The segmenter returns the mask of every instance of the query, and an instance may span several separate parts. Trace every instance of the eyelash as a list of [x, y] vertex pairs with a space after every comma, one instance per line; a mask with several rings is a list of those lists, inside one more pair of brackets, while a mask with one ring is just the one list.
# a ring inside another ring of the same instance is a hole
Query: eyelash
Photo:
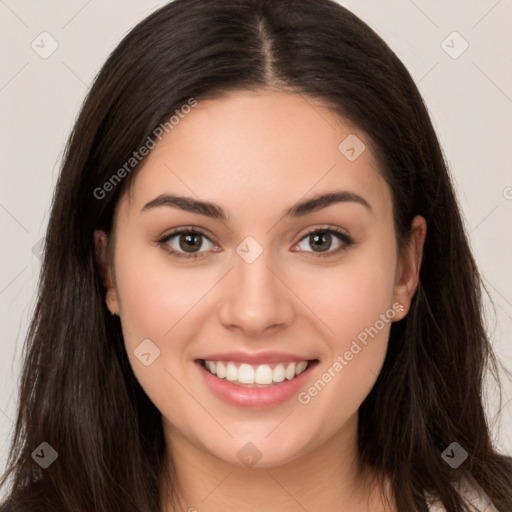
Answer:
[[[156, 242], [159, 244], [169, 253], [177, 258], [196, 259], [203, 256], [205, 252], [189, 253], [185, 253], [174, 250], [168, 244], [169, 240], [170, 240], [178, 235], [193, 234], [199, 234], [211, 241], [208, 235], [199, 228], [191, 227], [187, 227], [178, 229], [166, 235]], [[332, 257], [346, 250], [355, 243], [352, 238], [342, 231], [335, 228], [329, 227], [327, 228], [316, 228], [311, 230], [304, 234], [296, 245], [306, 239], [311, 235], [317, 233], [328, 233], [337, 237], [341, 240], [342, 244], [341, 246], [333, 251], [329, 251], [317, 253], [313, 253], [315, 257]]]

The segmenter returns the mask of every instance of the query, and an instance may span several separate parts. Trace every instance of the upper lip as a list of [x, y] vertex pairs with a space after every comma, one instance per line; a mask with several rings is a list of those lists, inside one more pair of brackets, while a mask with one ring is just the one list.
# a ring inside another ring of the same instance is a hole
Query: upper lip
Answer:
[[285, 362], [292, 362], [309, 361], [313, 359], [294, 354], [281, 352], [270, 351], [257, 353], [252, 353], [239, 351], [237, 352], [227, 352], [211, 354], [199, 359], [213, 361], [235, 362], [244, 363], [255, 365], [276, 363]]

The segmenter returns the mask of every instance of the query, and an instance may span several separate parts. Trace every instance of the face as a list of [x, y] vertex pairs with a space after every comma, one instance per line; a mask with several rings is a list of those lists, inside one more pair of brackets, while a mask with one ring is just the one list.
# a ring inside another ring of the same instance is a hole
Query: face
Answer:
[[[271, 467], [306, 455], [353, 425], [359, 407], [374, 385], [385, 357], [391, 324], [405, 316], [416, 286], [425, 229], [423, 218], [414, 219], [411, 247], [399, 253], [393, 224], [391, 191], [381, 175], [365, 135], [313, 99], [285, 93], [259, 91], [234, 93], [221, 99], [200, 101], [156, 146], [121, 199], [109, 243], [113, 244], [113, 265], [106, 279], [108, 309], [120, 315], [128, 355], [134, 372], [144, 390], [162, 414], [167, 439], [177, 447], [184, 442], [217, 459], [239, 466], [255, 456], [260, 467]], [[104, 253], [104, 236], [96, 232], [100, 255]]]

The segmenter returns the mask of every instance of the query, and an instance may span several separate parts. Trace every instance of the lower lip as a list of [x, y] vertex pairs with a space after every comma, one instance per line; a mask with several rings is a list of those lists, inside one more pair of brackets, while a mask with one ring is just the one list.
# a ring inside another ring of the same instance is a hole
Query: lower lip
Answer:
[[237, 385], [228, 380], [219, 378], [208, 371], [202, 366], [201, 362], [195, 361], [207, 385], [216, 396], [225, 402], [236, 407], [251, 408], [265, 408], [275, 406], [281, 404], [290, 399], [293, 395], [297, 395], [304, 386], [312, 370], [318, 363], [318, 361], [311, 362], [305, 371], [291, 380], [286, 380], [268, 387], [262, 388], [254, 388]]

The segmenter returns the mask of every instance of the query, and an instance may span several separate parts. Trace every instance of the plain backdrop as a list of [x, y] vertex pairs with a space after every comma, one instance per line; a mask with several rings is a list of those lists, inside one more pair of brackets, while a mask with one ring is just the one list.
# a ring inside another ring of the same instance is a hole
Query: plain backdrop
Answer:
[[[34, 303], [40, 263], [38, 250], [47, 224], [50, 204], [64, 146], [82, 101], [97, 72], [113, 48], [136, 23], [164, 3], [153, 0], [40, 0], [0, 0], [0, 42], [1, 54], [0, 79], [1, 142], [0, 233], [0, 316], [2, 356], [0, 360], [0, 472], [4, 468], [16, 413], [18, 383], [24, 339]], [[341, 2], [375, 29], [399, 56], [417, 83], [431, 114], [453, 176], [473, 249], [494, 305], [495, 313], [488, 307], [488, 326], [499, 361], [512, 372], [512, 125], [512, 0], [347, 0]], [[488, 387], [488, 414], [496, 444], [504, 452], [512, 455], [512, 381], [503, 373], [504, 392], [501, 403], [491, 380]]]

